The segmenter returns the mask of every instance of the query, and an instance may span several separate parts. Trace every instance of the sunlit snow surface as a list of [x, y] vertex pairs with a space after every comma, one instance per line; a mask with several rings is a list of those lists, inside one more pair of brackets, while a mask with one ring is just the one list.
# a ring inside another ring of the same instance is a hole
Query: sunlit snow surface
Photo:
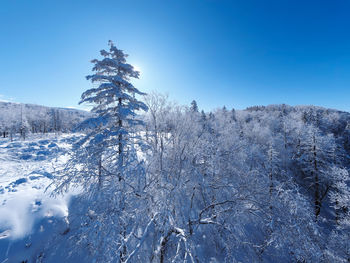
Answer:
[[[30, 250], [35, 249], [34, 239], [41, 239], [48, 235], [53, 224], [62, 224], [68, 214], [68, 204], [71, 194], [54, 198], [50, 196], [51, 190], [48, 186], [52, 181], [53, 174], [54, 170], [63, 166], [67, 158], [66, 154], [77, 135], [61, 135], [49, 134], [47, 135], [31, 135], [28, 139], [23, 140], [16, 138], [11, 142], [9, 138], [0, 138], [0, 263], [5, 262], [12, 262], [12, 260], [21, 260], [19, 251], [23, 248], [22, 254], [27, 254], [26, 250], [31, 254]], [[17, 256], [10, 255], [12, 250], [16, 251]]]

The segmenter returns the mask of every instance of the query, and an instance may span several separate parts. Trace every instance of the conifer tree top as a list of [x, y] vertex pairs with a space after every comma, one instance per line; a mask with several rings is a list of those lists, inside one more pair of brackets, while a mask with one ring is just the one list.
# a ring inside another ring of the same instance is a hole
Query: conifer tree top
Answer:
[[127, 63], [126, 59], [128, 55], [114, 45], [112, 41], [109, 41], [109, 51], [101, 50], [102, 59], [94, 59], [90, 62], [94, 64], [93, 68], [94, 74], [85, 77], [93, 83], [97, 83], [98, 87], [89, 89], [82, 94], [80, 103], [91, 103], [95, 105], [92, 110], [100, 115], [104, 115], [112, 112], [116, 113], [120, 116], [125, 115], [133, 115], [134, 110], [148, 110], [145, 104], [135, 99], [135, 94], [142, 95], [146, 95], [133, 86], [135, 85], [129, 82], [131, 78], [139, 78], [140, 73], [131, 65]]

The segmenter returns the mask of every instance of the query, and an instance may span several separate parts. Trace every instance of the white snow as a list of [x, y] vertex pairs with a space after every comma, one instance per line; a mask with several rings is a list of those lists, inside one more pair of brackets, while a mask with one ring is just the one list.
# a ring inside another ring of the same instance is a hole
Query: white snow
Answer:
[[9, 239], [14, 240], [21, 239], [31, 234], [35, 223], [45, 217], [66, 217], [68, 214], [68, 204], [71, 194], [61, 197], [54, 198], [50, 196], [50, 189], [46, 189], [52, 180], [52, 176], [53, 171], [64, 164], [65, 160], [65, 153], [69, 147], [69, 142], [75, 137], [71, 135], [61, 135], [50, 134], [46, 135], [32, 135], [26, 142], [16, 137], [12, 143], [8, 138], [0, 138], [0, 239]]

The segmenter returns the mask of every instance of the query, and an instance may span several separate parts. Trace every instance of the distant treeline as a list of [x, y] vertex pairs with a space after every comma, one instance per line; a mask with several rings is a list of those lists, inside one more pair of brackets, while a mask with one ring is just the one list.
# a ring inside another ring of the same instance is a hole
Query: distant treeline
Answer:
[[80, 122], [87, 118], [91, 113], [75, 109], [57, 108], [35, 105], [6, 102], [0, 102], [0, 131], [2, 137], [8, 137], [20, 133], [23, 138], [25, 134], [30, 133], [68, 132], [72, 131]]

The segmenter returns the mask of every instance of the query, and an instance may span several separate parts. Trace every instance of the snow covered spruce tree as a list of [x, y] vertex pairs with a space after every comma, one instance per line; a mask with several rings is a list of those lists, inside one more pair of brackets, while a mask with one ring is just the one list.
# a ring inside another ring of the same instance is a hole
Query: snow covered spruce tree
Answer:
[[[110, 40], [109, 42], [110, 48], [109, 52], [102, 50], [101, 54], [104, 58], [100, 60], [95, 59], [91, 62], [94, 63], [93, 71], [96, 73], [86, 77], [93, 83], [98, 83], [98, 87], [90, 89], [83, 93], [80, 103], [91, 103], [94, 105], [92, 112], [96, 113], [97, 117], [88, 120], [87, 123], [92, 124], [96, 127], [88, 137], [93, 139], [94, 143], [99, 141], [104, 142], [104, 148], [108, 153], [110, 148], [114, 150], [117, 145], [117, 154], [109, 157], [109, 162], [116, 162], [112, 159], [117, 157], [117, 161], [113, 167], [118, 167], [119, 173], [121, 168], [125, 165], [127, 155], [134, 144], [139, 144], [139, 137], [135, 136], [131, 131], [136, 126], [142, 124], [141, 120], [137, 119], [135, 111], [142, 110], [147, 110], [147, 106], [143, 102], [136, 100], [135, 95], [146, 95], [137, 89], [129, 82], [130, 78], [139, 78], [139, 72], [134, 69], [132, 65], [126, 63], [126, 55], [123, 51], [116, 48]], [[103, 125], [103, 131], [99, 128]]]
[[85, 135], [73, 145], [71, 158], [60, 177], [57, 191], [62, 192], [73, 186], [83, 187], [83, 192], [75, 205], [73, 205], [76, 215], [81, 220], [74, 220], [83, 223], [78, 225], [74, 234], [78, 238], [75, 242], [82, 245], [76, 250], [83, 248], [89, 251], [87, 260], [93, 259], [98, 262], [126, 261], [130, 252], [128, 246], [132, 247], [132, 238], [127, 239], [130, 243], [126, 243], [128, 233], [133, 227], [137, 226], [135, 212], [141, 216], [143, 212], [137, 210], [145, 207], [139, 200], [140, 179], [143, 175], [142, 162], [139, 162], [136, 153], [137, 149], [142, 149], [143, 145], [140, 137], [135, 131], [136, 127], [143, 124], [135, 112], [142, 110], [147, 110], [147, 106], [142, 102], [136, 99], [136, 95], [145, 95], [131, 84], [130, 79], [139, 77], [139, 72], [126, 62], [127, 55], [121, 50], [115, 47], [113, 43], [109, 41], [109, 51], [101, 50], [102, 60], [96, 59], [92, 60], [94, 74], [87, 76], [88, 80], [97, 85], [89, 89], [82, 94], [80, 103], [87, 103], [93, 106], [92, 111], [95, 115], [81, 124]]

